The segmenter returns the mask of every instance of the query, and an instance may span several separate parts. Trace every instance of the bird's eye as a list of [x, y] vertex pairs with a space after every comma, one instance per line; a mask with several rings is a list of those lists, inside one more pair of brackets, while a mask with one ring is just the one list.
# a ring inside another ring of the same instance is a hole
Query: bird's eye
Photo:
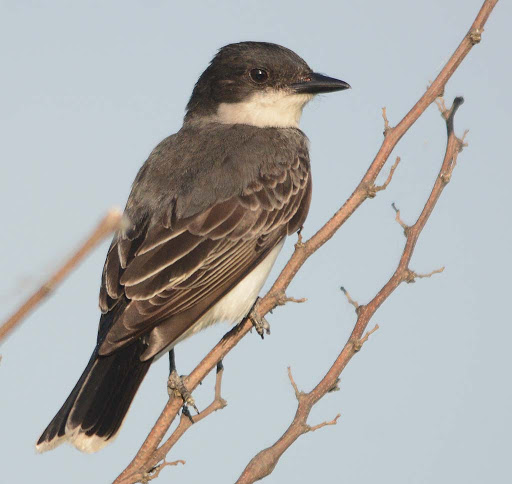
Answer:
[[268, 72], [266, 70], [259, 68], [255, 68], [250, 71], [250, 76], [253, 81], [259, 84], [261, 84], [267, 81], [269, 76]]

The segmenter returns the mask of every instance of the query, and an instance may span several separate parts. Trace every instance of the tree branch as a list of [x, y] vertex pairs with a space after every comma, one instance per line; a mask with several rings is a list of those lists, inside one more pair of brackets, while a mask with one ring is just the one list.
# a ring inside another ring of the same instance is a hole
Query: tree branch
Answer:
[[160, 461], [164, 460], [167, 454], [182, 436], [192, 425], [197, 423], [211, 414], [216, 411], [222, 409], [227, 406], [227, 401], [222, 398], [221, 393], [221, 386], [224, 367], [220, 361], [217, 365], [217, 369], [214, 399], [211, 404], [197, 415], [193, 416], [184, 408], [178, 426], [164, 444], [153, 453], [148, 461], [148, 465], [156, 466]]
[[117, 209], [111, 209], [93, 230], [87, 239], [54, 274], [35, 291], [0, 327], [0, 342], [33, 310], [54, 290], [85, 257], [88, 253], [92, 251], [98, 243], [119, 227], [122, 219], [122, 213]]
[[[311, 392], [307, 393], [300, 392], [298, 399], [299, 403], [294, 419], [288, 428], [276, 443], [257, 454], [249, 463], [235, 484], [250, 484], [263, 478], [272, 472], [282, 455], [293, 443], [299, 437], [310, 430], [335, 423], [335, 420], [312, 428], [307, 425], [309, 414], [314, 405], [338, 383], [340, 374], [354, 355], [359, 351], [368, 338], [379, 326], [362, 336], [370, 320], [381, 305], [402, 282], [410, 282], [411, 274], [415, 273], [408, 268], [417, 241], [440, 196], [446, 185], [443, 177], [452, 174], [458, 154], [462, 148], [462, 141], [457, 138], [453, 130], [453, 124], [454, 116], [463, 99], [459, 97], [454, 100], [453, 105], [448, 114], [446, 120], [448, 135], [447, 145], [444, 158], [437, 179], [420, 215], [413, 226], [408, 227], [405, 246], [396, 271], [368, 305], [358, 306], [358, 318], [353, 330], [346, 344], [327, 373]], [[434, 270], [431, 274], [439, 272]]]
[[[320, 230], [304, 243], [300, 234], [293, 254], [267, 294], [259, 302], [257, 308], [260, 317], [264, 316], [282, 301], [288, 286], [306, 260], [327, 241], [331, 238], [361, 204], [368, 198], [373, 198], [377, 192], [375, 182], [393, 149], [402, 137], [432, 102], [444, 92], [444, 87], [455, 71], [474, 45], [480, 41], [485, 23], [498, 0], [485, 0], [472, 26], [439, 74], [423, 95], [396, 127], [389, 126], [389, 121], [385, 125], [385, 138], [375, 158], [361, 181], [351, 195], [343, 205]], [[117, 484], [138, 482], [145, 473], [152, 467], [149, 463], [168, 429], [177, 415], [182, 404], [179, 399], [170, 398], [157, 421], [135, 457], [113, 483]], [[252, 328], [252, 323], [246, 318], [224, 336], [221, 340], [203, 359], [186, 379], [186, 384], [191, 392], [208, 374]], [[372, 302], [376, 310], [386, 298], [385, 294], [402, 282], [408, 262], [405, 258], [400, 264], [398, 269], [400, 276], [394, 276]], [[369, 320], [368, 306], [361, 306], [359, 317], [353, 332], [355, 339], [350, 340], [350, 352], [358, 344]], [[419, 232], [408, 234], [406, 248], [412, 243], [413, 248]], [[320, 397], [324, 380], [309, 395]], [[435, 182], [447, 183], [448, 172]], [[326, 392], [337, 386], [335, 377]], [[325, 379], [330, 380], [331, 371], [338, 371], [331, 368]], [[413, 227], [419, 227], [423, 213]], [[299, 433], [289, 442], [288, 446], [298, 437]], [[255, 460], [260, 465], [264, 457]], [[287, 439], [292, 438], [292, 434], [286, 434]], [[267, 471], [271, 472], [270, 466], [266, 466]], [[255, 482], [247, 480], [238, 482]], [[349, 362], [350, 358], [343, 361]]]

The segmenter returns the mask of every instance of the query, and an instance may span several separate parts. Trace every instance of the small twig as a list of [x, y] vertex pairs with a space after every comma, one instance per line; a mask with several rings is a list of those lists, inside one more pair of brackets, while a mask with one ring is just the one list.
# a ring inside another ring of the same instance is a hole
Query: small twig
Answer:
[[356, 301], [351, 297], [349, 293], [346, 289], [345, 287], [341, 286], [340, 289], [344, 294], [349, 304], [351, 304], [355, 309], [357, 314], [358, 310], [359, 312], [360, 306], [357, 301]]
[[384, 137], [387, 137], [391, 132], [394, 128], [390, 126], [387, 116], [386, 109], [386, 107], [382, 107], [382, 115], [384, 122], [384, 129], [383, 133]]
[[100, 242], [107, 236], [119, 227], [122, 219], [122, 213], [117, 209], [111, 209], [91, 233], [87, 239], [66, 261], [63, 265], [56, 270], [54, 274], [37, 289], [0, 327], [0, 342], [33, 310], [45, 299], [94, 248]]
[[364, 344], [365, 343], [367, 342], [371, 334], [372, 334], [379, 329], [379, 325], [377, 323], [372, 330], [366, 332], [364, 336], [360, 339], [355, 342], [354, 345], [356, 351], [360, 351], [360, 350]]
[[401, 160], [402, 159], [398, 156], [397, 155], [396, 159], [391, 168], [387, 178], [385, 182], [381, 185], [374, 185], [373, 189], [374, 195], [372, 196], [375, 196], [377, 192], [384, 190], [387, 188], [393, 177], [395, 171], [397, 167]]
[[[167, 454], [189, 428], [196, 424], [218, 410], [224, 409], [227, 405], [227, 401], [221, 397], [222, 380], [224, 367], [221, 360], [217, 364], [214, 399], [209, 406], [195, 416], [191, 416], [185, 406], [183, 409], [179, 423], [168, 439], [148, 456], [146, 463], [150, 469], [158, 467], [160, 461], [164, 460]], [[116, 484], [130, 484], [141, 481], [146, 474], [143, 469], [138, 469], [131, 473], [127, 473], [118, 477], [115, 481]], [[170, 399], [170, 401], [175, 400], [181, 399]]]
[[312, 426], [308, 426], [307, 429], [309, 432], [313, 432], [326, 426], [336, 425], [338, 420], [341, 416], [341, 414], [337, 414], [334, 419], [330, 421], [326, 421], [316, 425]]
[[395, 219], [403, 229], [405, 237], [406, 236], [407, 237], [410, 227], [402, 220], [400, 215], [400, 211], [396, 206], [394, 202], [393, 201], [392, 206], [392, 207], [396, 214]]
[[435, 101], [436, 104], [442, 116], [445, 120], [448, 118], [449, 112], [448, 108], [446, 106], [444, 98], [440, 95]]
[[436, 274], [442, 273], [444, 271], [445, 267], [444, 266], [438, 269], [437, 269], [425, 274], [419, 274], [411, 270], [408, 271], [409, 273], [408, 277], [404, 280], [409, 283], [416, 281], [415, 280], [415, 279], [428, 278]]
[[288, 302], [299, 303], [303, 303], [307, 301], [307, 298], [297, 298], [289, 297], [284, 294], [283, 294], [278, 298], [277, 303], [279, 305], [284, 305]]
[[170, 462], [164, 460], [162, 463], [154, 467], [146, 474], [142, 477], [140, 481], [142, 484], [146, 484], [150, 481], [157, 478], [162, 470], [168, 466], [176, 466], [179, 464], [185, 465], [186, 461], [182, 460], [178, 460]]
[[291, 370], [291, 367], [288, 367], [287, 370], [289, 379], [292, 386], [294, 390], [296, 398], [300, 401], [300, 400], [302, 393], [298, 388], [298, 387], [295, 381], [294, 380]]

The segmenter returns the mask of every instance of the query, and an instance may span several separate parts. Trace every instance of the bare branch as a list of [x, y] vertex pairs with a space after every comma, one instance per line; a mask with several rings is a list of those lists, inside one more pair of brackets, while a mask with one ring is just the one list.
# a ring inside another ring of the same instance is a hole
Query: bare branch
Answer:
[[376, 324], [372, 330], [366, 332], [364, 336], [356, 342], [354, 344], [354, 348], [356, 351], [360, 351], [360, 350], [365, 342], [366, 343], [371, 335], [380, 328], [378, 324]]
[[66, 261], [63, 265], [56, 270], [54, 274], [35, 291], [0, 327], [0, 342], [33, 310], [45, 299], [94, 248], [106, 237], [119, 227], [122, 219], [122, 213], [117, 209], [111, 209], [91, 233], [87, 239]]
[[[308, 393], [301, 393], [294, 418], [285, 432], [274, 444], [258, 453], [247, 465], [236, 484], [250, 484], [259, 480], [270, 474], [274, 469], [283, 453], [302, 435], [310, 428], [307, 424], [307, 420], [312, 408], [320, 399], [337, 386], [341, 372], [345, 369], [347, 364], [368, 339], [370, 335], [378, 329], [378, 324], [370, 331], [363, 334], [369, 322], [377, 310], [402, 282], [407, 282], [413, 273], [408, 267], [413, 254], [416, 243], [446, 184], [438, 177], [420, 215], [415, 224], [406, 230], [406, 242], [396, 270], [388, 281], [367, 305], [359, 306], [357, 312], [358, 318], [350, 337], [331, 367], [319, 383]], [[439, 173], [447, 172], [451, 175], [454, 166], [453, 158], [457, 156], [459, 149], [453, 129], [453, 123], [455, 112], [462, 102], [462, 98], [456, 98], [447, 119], [448, 139], [445, 155]], [[326, 424], [320, 424], [319, 429]], [[441, 272], [437, 270], [432, 273]]]
[[[161, 461], [165, 462], [165, 457], [172, 448], [185, 433], [188, 429], [213, 413], [226, 407], [228, 402], [221, 397], [221, 386], [224, 368], [221, 361], [218, 361], [217, 367], [214, 398], [211, 404], [204, 410], [193, 416], [184, 408], [181, 415], [179, 424], [169, 437], [166, 442], [152, 452], [148, 457], [147, 461], [147, 466], [150, 470], [148, 471], [141, 470], [125, 477], [118, 476], [115, 483], [130, 484], [137, 482], [144, 482], [145, 477], [151, 470], [159, 467]], [[179, 401], [180, 407], [182, 403], [181, 398], [171, 398], [168, 402], [174, 402]], [[184, 463], [186, 461], [177, 461]]]
[[400, 211], [396, 206], [394, 202], [393, 201], [392, 206], [392, 207], [396, 214], [395, 219], [396, 221], [403, 229], [405, 237], [407, 237], [407, 234], [410, 227], [401, 219]]
[[330, 421], [326, 421], [316, 425], [312, 426], [308, 426], [308, 431], [313, 432], [326, 426], [336, 425], [337, 424], [337, 420], [341, 417], [341, 414], [337, 414], [334, 419]]
[[382, 107], [382, 115], [384, 122], [384, 129], [383, 133], [384, 137], [388, 136], [390, 133], [394, 128], [390, 126], [387, 116], [386, 109], [386, 107]]
[[288, 367], [287, 369], [290, 382], [294, 390], [296, 398], [300, 401], [301, 396], [302, 392], [299, 390], [297, 385], [294, 380], [291, 370], [291, 367]]
[[378, 191], [379, 192], [386, 189], [391, 181], [395, 171], [397, 167], [401, 160], [402, 159], [398, 156], [397, 156], [395, 161], [391, 168], [387, 178], [385, 182], [381, 185], [374, 185], [373, 189], [375, 193], [374, 197]]
[[357, 313], [360, 307], [359, 303], [353, 299], [352, 298], [347, 290], [342, 286], [340, 289], [344, 294], [347, 299], [348, 303], [352, 305], [355, 308], [356, 312]]
[[307, 301], [307, 298], [297, 298], [289, 297], [283, 294], [283, 295], [279, 297], [277, 301], [277, 305], [284, 305], [288, 302], [299, 303], [303, 303]]
[[432, 275], [441, 273], [444, 271], [445, 267], [444, 266], [442, 267], [434, 270], [428, 273], [424, 274], [419, 274], [413, 271], [410, 271], [412, 276], [414, 279], [425, 278], [430, 278]]
[[158, 465], [153, 468], [141, 478], [141, 483], [146, 484], [152, 480], [157, 478], [163, 469], [168, 466], [176, 466], [179, 464], [185, 465], [186, 461], [182, 460], [178, 460], [170, 462], [165, 461], [161, 462], [163, 463]]

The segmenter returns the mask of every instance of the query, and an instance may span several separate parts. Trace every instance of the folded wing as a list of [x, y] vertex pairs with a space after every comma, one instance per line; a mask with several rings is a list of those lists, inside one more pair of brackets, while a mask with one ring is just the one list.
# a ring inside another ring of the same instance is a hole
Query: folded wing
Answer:
[[293, 163], [269, 175], [262, 176], [247, 186], [243, 192], [219, 202], [194, 216], [178, 219], [175, 203], [159, 219], [146, 219], [138, 226], [116, 236], [111, 245], [104, 268], [100, 293], [100, 308], [104, 314], [99, 329], [100, 354], [106, 355], [143, 335], [147, 335], [164, 321], [166, 327], [165, 340], [146, 352], [145, 357], [150, 357], [177, 339], [260, 262], [285, 236], [298, 230], [302, 225], [309, 207], [311, 188], [308, 158], [297, 156]]

